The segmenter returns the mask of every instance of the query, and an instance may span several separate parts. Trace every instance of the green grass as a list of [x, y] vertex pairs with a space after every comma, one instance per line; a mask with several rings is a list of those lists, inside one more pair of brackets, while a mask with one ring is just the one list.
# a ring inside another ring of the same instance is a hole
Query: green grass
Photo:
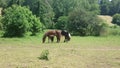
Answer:
[[[93, 36], [85, 37], [73, 36], [70, 42], [66, 43], [63, 43], [63, 38], [60, 43], [55, 43], [57, 42], [51, 43], [49, 43], [47, 42], [43, 44], [41, 40], [42, 36], [42, 35], [35, 37], [17, 38], [0, 38], [0, 68], [120, 68], [120, 36], [116, 36], [98, 37], [91, 37]], [[48, 56], [49, 60], [48, 61], [44, 60], [41, 60], [37, 57], [41, 57], [40, 56], [43, 50], [47, 50], [49, 51], [49, 55]]]

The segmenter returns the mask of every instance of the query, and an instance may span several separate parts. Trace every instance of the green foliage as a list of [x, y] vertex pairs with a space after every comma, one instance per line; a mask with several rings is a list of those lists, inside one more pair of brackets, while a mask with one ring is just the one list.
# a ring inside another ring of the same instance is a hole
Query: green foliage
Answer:
[[40, 56], [40, 57], [37, 58], [44, 60], [50, 60], [48, 59], [49, 51], [47, 50], [43, 50]]
[[120, 14], [115, 14], [113, 17], [112, 23], [116, 24], [120, 26]]
[[75, 35], [80, 35], [85, 36], [88, 35], [86, 36], [91, 35], [97, 36], [100, 35], [100, 32], [102, 28], [102, 24], [99, 22], [102, 22], [101, 19], [100, 20], [97, 16], [90, 12], [87, 12], [83, 10], [76, 10], [72, 12], [71, 12], [69, 16], [69, 20], [68, 18], [69, 22], [67, 26], [67, 29], [73, 33]]
[[43, 30], [43, 26], [45, 26], [40, 22], [39, 18], [35, 17], [37, 16], [33, 16], [31, 17], [32, 21], [32, 23], [31, 21], [32, 26], [30, 30], [32, 33], [32, 35], [35, 35]]
[[9, 7], [15, 4], [20, 5], [22, 5], [24, 2], [24, 0], [9, 0], [8, 4], [8, 8]]
[[120, 8], [119, 10], [120, 4], [120, 0], [111, 0], [113, 1], [105, 0], [101, 0], [100, 2], [100, 6], [101, 14], [104, 15], [113, 15], [117, 13], [120, 13]]
[[24, 5], [23, 4], [25, 0], [0, 0], [0, 7], [5, 8], [10, 7], [14, 4], [20, 5]]
[[1, 19], [2, 21], [2, 16], [0, 16], [0, 29], [1, 31], [3, 27], [2, 26]]
[[118, 36], [116, 35], [120, 36], [120, 26], [116, 25], [112, 26], [107, 28], [107, 35], [109, 35]]
[[28, 32], [32, 32], [32, 34], [34, 34], [38, 32], [40, 32], [42, 25], [40, 21], [38, 21], [40, 20], [35, 17], [37, 16], [32, 15], [32, 13], [28, 8], [15, 5], [13, 5], [13, 6], [6, 9], [5, 9], [4, 13], [5, 13], [3, 16], [2, 23], [3, 21], [4, 32], [5, 30], [4, 36], [10, 37], [19, 36], [23, 36], [26, 35], [24, 34]]
[[58, 21], [55, 25], [55, 28], [59, 29], [64, 30], [66, 26], [68, 21], [68, 17], [66, 16], [62, 16], [60, 17], [59, 17]]
[[110, 6], [110, 11], [109, 15], [113, 15], [117, 13], [120, 13], [120, 0], [112, 0]]
[[95, 14], [99, 14], [100, 12], [99, 5], [97, 0], [79, 0], [81, 1], [78, 0], [77, 4], [78, 2], [78, 7], [77, 5], [78, 9], [83, 9], [87, 11], [94, 12]]
[[[12, 11], [14, 13], [8, 13], [8, 17], [6, 17], [6, 19], [11, 17], [12, 19], [6, 20], [6, 21], [10, 21], [10, 22], [14, 20], [21, 21], [21, 20], [18, 19], [19, 15], [21, 15], [20, 17], [22, 17], [22, 15], [26, 15], [23, 19], [24, 22], [30, 22], [28, 23], [30, 24], [26, 23], [27, 24], [23, 27], [19, 27], [19, 30], [25, 29], [19, 32], [16, 32], [18, 30], [12, 31], [11, 29], [11, 33], [9, 32], [5, 32], [5, 35], [10, 34], [11, 34], [11, 37], [13, 34], [17, 35], [17, 33], [21, 34], [19, 33], [23, 33], [22, 36], [23, 35], [27, 32], [32, 32], [32, 35], [36, 35], [36, 33], [42, 30], [41, 27], [48, 28], [54, 28], [54, 25], [56, 29], [67, 29], [72, 31], [72, 33], [79, 35], [99, 35], [100, 33], [105, 31], [104, 25], [98, 22], [103, 22], [94, 15], [95, 14], [100, 14], [100, 9], [102, 15], [114, 15], [116, 13], [120, 13], [120, 8], [119, 10], [120, 4], [120, 0], [111, 0], [113, 1], [106, 0], [0, 0], [0, 6], [4, 8], [2, 9], [7, 9], [5, 8], [10, 7], [14, 4], [21, 5], [21, 6], [25, 6], [29, 7], [29, 8], [32, 12], [32, 13], [36, 15], [36, 16], [28, 15], [27, 17], [27, 14], [21, 13], [24, 11], [20, 11], [19, 13]], [[79, 12], [81, 13], [79, 15], [78, 11], [76, 15], [76, 10], [83, 10]], [[15, 26], [15, 23], [14, 25], [9, 27], [14, 29], [18, 27], [12, 27]], [[31, 20], [28, 21], [28, 18], [26, 18], [30, 16], [30, 17]], [[65, 18], [64, 16], [68, 17], [69, 15], [69, 19]], [[75, 23], [75, 24], [76, 26], [72, 26], [75, 25], [73, 24], [71, 23]], [[5, 30], [9, 28], [4, 27], [5, 29]], [[39, 18], [41, 22], [40, 24], [39, 22]], [[44, 26], [40, 26], [43, 24], [44, 24]], [[13, 15], [14, 17], [13, 19], [12, 17]], [[32, 24], [31, 26], [30, 21]], [[78, 18], [75, 17], [79, 16], [78, 17]], [[14, 23], [16, 21], [12, 22]], [[24, 12], [27, 13], [29, 12]], [[19, 14], [18, 16], [16, 15]], [[37, 19], [35, 18], [38, 17]], [[38, 23], [33, 23], [36, 22]], [[67, 21], [67, 26], [66, 24]], [[99, 3], [97, 2], [99, 1]], [[11, 9], [13, 9], [12, 7]], [[16, 10], [15, 8], [14, 10]], [[70, 16], [69, 14], [70, 12]], [[4, 20], [5, 22], [5, 18]], [[72, 20], [73, 18], [73, 22]], [[75, 22], [77, 22], [76, 24]], [[21, 24], [20, 22], [19, 24]], [[6, 13], [5, 14], [6, 16]], [[102, 30], [104, 31], [101, 31]]]
[[7, 0], [0, 0], [0, 7], [4, 7], [2, 8], [7, 7], [9, 1]]
[[55, 14], [54, 22], [57, 22], [59, 17], [62, 16], [68, 16], [69, 12], [72, 12], [70, 11], [74, 10], [75, 6], [76, 6], [77, 0], [70, 0], [72, 1], [68, 0], [53, 0], [52, 4], [51, 4], [54, 12]]
[[[47, 27], [47, 28], [52, 28], [54, 23], [53, 21], [53, 18], [54, 18], [54, 13], [53, 10], [51, 6], [47, 0], [32, 0], [30, 1], [30, 0], [26, 0], [25, 3], [24, 3], [25, 5], [29, 5], [30, 6], [30, 8], [34, 15], [35, 14], [36, 16], [40, 18], [41, 22], [45, 25], [45, 27]], [[29, 1], [29, 2], [28, 2]]]
[[109, 15], [110, 9], [111, 2], [108, 0], [101, 0], [100, 4], [101, 14], [103, 15], [107, 15], [108, 13]]
[[[108, 34], [108, 27], [109, 29], [108, 23], [107, 25], [104, 21], [102, 24], [101, 22], [101, 30], [99, 32], [98, 30], [99, 36], [107, 36]], [[96, 28], [97, 28], [97, 27], [96, 26]]]

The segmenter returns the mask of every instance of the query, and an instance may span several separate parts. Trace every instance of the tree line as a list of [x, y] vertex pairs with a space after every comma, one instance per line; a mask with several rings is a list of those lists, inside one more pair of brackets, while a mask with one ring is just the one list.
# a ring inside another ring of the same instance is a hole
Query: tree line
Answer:
[[[57, 13], [61, 13], [58, 15], [55, 16], [58, 17], [62, 15], [67, 15], [70, 10], [71, 12], [72, 8], [79, 8], [86, 9], [92, 11], [94, 11], [101, 14], [106, 15], [114, 15], [116, 13], [120, 13], [120, 0], [110, 0], [112, 1], [108, 0], [76, 0], [72, 1], [68, 0], [0, 0], [0, 7], [1, 7], [5, 8], [10, 6], [14, 4], [16, 4], [24, 6], [29, 6], [32, 12], [39, 16], [40, 12], [40, 10], [44, 12], [46, 11], [46, 13], [48, 9], [50, 13], [51, 12], [54, 11], [52, 12]], [[50, 10], [51, 8], [51, 11]]]
[[[99, 35], [100, 32], [104, 25], [99, 22], [104, 22], [96, 16], [99, 14], [106, 15], [113, 15], [117, 13], [120, 13], [119, 5], [120, 1], [118, 0], [111, 0], [113, 1], [105, 0], [0, 0], [0, 7], [4, 8], [3, 9], [2, 16], [3, 16], [3, 20], [2, 19], [3, 23], [4, 25], [7, 22], [9, 24], [10, 21], [14, 21], [14, 23], [12, 25], [19, 22], [19, 25], [17, 23], [18, 27], [20, 24], [21, 26], [21, 22], [24, 22], [24, 26], [27, 21], [36, 24], [33, 22], [37, 22], [36, 25], [38, 22], [37, 18], [38, 20], [39, 18], [39, 22], [41, 26], [33, 25], [33, 24], [26, 26], [23, 32], [24, 34], [27, 31], [32, 31], [33, 36], [36, 32], [38, 32], [44, 29], [44, 28], [65, 29], [69, 30], [72, 33], [76, 35]], [[20, 17], [22, 20], [17, 21], [12, 19], [9, 19], [8, 18], [9, 18], [13, 17]], [[22, 14], [26, 16], [24, 17], [29, 17], [29, 15], [33, 15], [32, 14], [34, 15], [29, 18], [31, 19], [26, 19], [26, 22], [22, 17], [21, 15]], [[21, 14], [15, 12], [15, 16], [13, 14], [13, 16], [11, 14], [14, 13], [15, 8], [17, 9], [18, 6], [19, 8], [20, 9], [15, 11], [21, 11]], [[9, 29], [7, 24], [7, 26], [4, 26], [4, 29]], [[16, 32], [11, 31], [13, 32], [13, 36], [14, 36]], [[6, 18], [8, 19], [7, 21], [4, 21]], [[9, 34], [9, 31], [7, 34], [7, 31], [5, 35]], [[20, 8], [23, 7], [24, 7], [24, 9]], [[29, 9], [30, 10], [25, 10], [25, 9]], [[8, 17], [10, 15], [12, 16], [11, 17]], [[25, 14], [28, 14], [28, 16], [26, 15]], [[17, 31], [16, 29], [15, 31]], [[34, 20], [36, 21], [33, 21]], [[29, 26], [31, 27], [28, 27]]]

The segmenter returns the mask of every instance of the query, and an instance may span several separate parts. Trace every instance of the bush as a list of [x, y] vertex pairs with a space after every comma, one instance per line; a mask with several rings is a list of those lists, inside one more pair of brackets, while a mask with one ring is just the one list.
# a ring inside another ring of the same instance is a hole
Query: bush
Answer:
[[32, 18], [32, 24], [31, 22], [32, 26], [30, 30], [32, 33], [32, 35], [35, 35], [40, 32], [43, 31], [44, 25], [40, 22], [39, 18], [36, 18], [36, 16], [32, 16], [31, 20]]
[[116, 24], [120, 26], [120, 14], [115, 14], [113, 17], [112, 23]]
[[39, 58], [38, 56], [39, 59], [46, 60], [50, 60], [48, 59], [49, 51], [48, 50], [44, 50], [44, 52], [43, 50], [41, 54]]
[[39, 32], [41, 31], [42, 27], [42, 25], [39, 19], [37, 18], [35, 17], [37, 16], [32, 15], [32, 13], [28, 8], [19, 6], [17, 5], [13, 5], [13, 6], [8, 8], [4, 10], [4, 13], [2, 21], [5, 33], [4, 34], [5, 37], [18, 37], [23, 36], [26, 34], [24, 33], [30, 32], [34, 35]]
[[60, 17], [59, 17], [58, 21], [55, 25], [55, 28], [59, 29], [64, 30], [66, 26], [68, 21], [68, 17], [66, 16], [62, 16]]
[[113, 36], [117, 35], [120, 35], [120, 27], [115, 25], [109, 28], [108, 29], [108, 35], [115, 35]]
[[77, 35], [85, 36], [92, 35], [96, 36], [100, 35], [100, 31], [101, 31], [103, 27], [101, 22], [104, 22], [102, 20], [97, 17], [97, 15], [95, 15], [95, 14], [91, 12], [87, 12], [83, 10], [75, 10], [69, 14], [69, 16], [68, 20], [69, 20], [67, 24], [67, 28], [72, 34]]

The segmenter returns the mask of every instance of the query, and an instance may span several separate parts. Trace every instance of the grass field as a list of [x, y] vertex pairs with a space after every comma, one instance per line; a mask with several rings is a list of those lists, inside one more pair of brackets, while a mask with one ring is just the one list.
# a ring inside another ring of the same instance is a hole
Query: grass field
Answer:
[[[120, 36], [115, 36], [99, 37], [95, 37], [89, 36], [91, 37], [85, 37], [73, 36], [70, 42], [66, 43], [61, 42], [59, 43], [41, 43], [41, 36], [39, 36], [37, 37], [16, 38], [0, 38], [0, 68], [120, 68]], [[48, 54], [49, 61], [43, 60], [38, 59], [38, 58], [43, 50], [49, 50], [49, 56]]]

